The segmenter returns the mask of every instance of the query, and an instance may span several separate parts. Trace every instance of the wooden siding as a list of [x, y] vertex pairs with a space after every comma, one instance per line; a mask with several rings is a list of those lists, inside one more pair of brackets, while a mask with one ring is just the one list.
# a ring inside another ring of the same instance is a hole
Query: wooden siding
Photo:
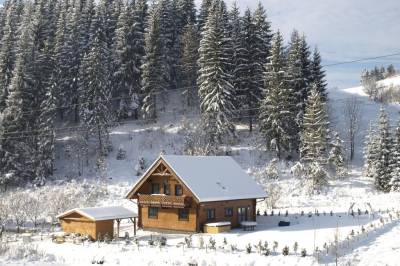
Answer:
[[111, 239], [113, 236], [113, 220], [97, 221], [93, 221], [77, 213], [72, 213], [67, 216], [60, 219], [61, 226], [64, 232], [71, 233], [78, 233], [82, 235], [89, 235], [93, 240], [97, 240], [99, 235], [101, 239], [107, 234]]
[[[203, 228], [204, 224], [210, 222], [218, 222], [227, 221], [231, 222], [232, 228], [240, 226], [238, 222], [238, 207], [244, 207], [249, 208], [248, 219], [249, 220], [255, 221], [256, 217], [256, 199], [248, 199], [246, 200], [224, 201], [213, 202], [209, 202], [201, 203], [199, 209], [198, 221], [199, 223], [199, 228]], [[215, 219], [211, 221], [207, 221], [207, 209], [215, 209]], [[225, 208], [232, 208], [233, 212], [231, 217], [225, 217]]]
[[188, 209], [189, 211], [189, 218], [187, 221], [183, 220], [179, 220], [179, 216], [178, 213], [179, 209], [173, 208], [158, 208], [158, 215], [157, 219], [148, 218], [148, 210], [149, 208], [145, 206], [141, 206], [140, 208], [142, 228], [147, 229], [159, 229], [180, 231], [195, 232], [197, 231], [197, 212], [196, 208], [192, 208]]

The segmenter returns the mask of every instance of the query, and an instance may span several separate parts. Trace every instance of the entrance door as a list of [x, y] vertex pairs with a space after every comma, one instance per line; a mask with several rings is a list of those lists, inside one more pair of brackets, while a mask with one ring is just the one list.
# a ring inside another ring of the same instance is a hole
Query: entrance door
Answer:
[[249, 220], [248, 219], [248, 212], [246, 207], [239, 207], [238, 210], [238, 220], [239, 224], [243, 221]]

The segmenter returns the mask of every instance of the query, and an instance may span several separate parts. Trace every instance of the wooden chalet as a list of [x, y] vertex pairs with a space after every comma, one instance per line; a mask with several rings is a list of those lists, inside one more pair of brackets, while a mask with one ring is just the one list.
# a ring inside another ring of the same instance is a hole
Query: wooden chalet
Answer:
[[256, 199], [267, 198], [266, 192], [249, 176], [245, 173], [231, 157], [223, 156], [187, 156], [161, 155], [149, 168], [128, 193], [126, 198], [138, 201], [138, 226], [145, 229], [157, 229], [178, 231], [195, 232], [203, 231], [204, 225], [221, 222], [230, 222], [232, 227], [238, 227], [242, 221], [256, 221]]

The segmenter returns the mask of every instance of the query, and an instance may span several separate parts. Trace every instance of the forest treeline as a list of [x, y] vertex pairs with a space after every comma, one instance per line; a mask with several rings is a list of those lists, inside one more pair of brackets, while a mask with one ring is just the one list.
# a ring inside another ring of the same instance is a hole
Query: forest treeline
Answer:
[[[78, 125], [83, 138], [96, 140], [98, 156], [106, 156], [109, 143], [108, 131], [115, 122], [126, 119], [142, 119], [156, 121], [163, 104], [163, 93], [174, 90], [181, 91], [180, 97], [187, 110], [197, 108], [201, 114], [201, 122], [208, 153], [212, 153], [215, 146], [236, 137], [234, 123], [238, 119], [248, 122], [251, 132], [254, 122], [258, 125], [268, 149], [273, 150], [280, 159], [298, 153], [306, 161], [311, 161], [326, 151], [328, 123], [324, 106], [327, 98], [325, 76], [318, 50], [309, 48], [305, 35], [294, 30], [287, 44], [279, 31], [273, 32], [264, 7], [259, 3], [254, 10], [246, 9], [242, 13], [236, 5], [227, 7], [223, 0], [203, 0], [197, 11], [193, 0], [160, 0], [149, 3], [145, 0], [128, 1], [120, 0], [6, 0], [0, 11], [0, 110], [1, 117], [0, 138], [0, 184], [6, 186], [32, 182], [41, 186], [54, 172], [55, 136], [57, 125]], [[304, 130], [317, 131], [307, 135]], [[316, 147], [318, 141], [325, 144]]]

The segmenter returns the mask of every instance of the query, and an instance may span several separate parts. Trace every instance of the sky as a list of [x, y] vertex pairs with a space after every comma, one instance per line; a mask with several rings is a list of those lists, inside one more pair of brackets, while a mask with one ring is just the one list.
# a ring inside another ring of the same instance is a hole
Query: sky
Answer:
[[[400, 0], [270, 0], [260, 0], [266, 10], [274, 31], [278, 29], [285, 35], [287, 41], [294, 28], [305, 34], [311, 47], [318, 46], [323, 60], [323, 65], [369, 57], [373, 57], [400, 52]], [[359, 85], [361, 71], [365, 68], [371, 68], [376, 65], [384, 65], [393, 64], [400, 70], [400, 56], [388, 58], [326, 68], [328, 82], [330, 87], [337, 87], [341, 88]], [[253, 10], [259, 1], [255, 0], [236, 0], [242, 11], [248, 7]], [[226, 0], [229, 7], [235, 0]]]

